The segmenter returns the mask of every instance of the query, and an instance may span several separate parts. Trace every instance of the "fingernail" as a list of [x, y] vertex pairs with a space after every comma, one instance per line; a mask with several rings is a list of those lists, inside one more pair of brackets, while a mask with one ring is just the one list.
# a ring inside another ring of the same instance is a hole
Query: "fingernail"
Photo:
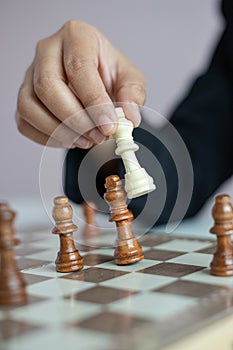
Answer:
[[107, 136], [111, 135], [115, 130], [116, 126], [116, 122], [115, 124], [108, 116], [104, 115], [102, 115], [99, 119], [99, 127], [103, 134]]
[[75, 143], [76, 147], [87, 149], [91, 147], [92, 147], [93, 143], [93, 142], [82, 136], [80, 136], [78, 140]]

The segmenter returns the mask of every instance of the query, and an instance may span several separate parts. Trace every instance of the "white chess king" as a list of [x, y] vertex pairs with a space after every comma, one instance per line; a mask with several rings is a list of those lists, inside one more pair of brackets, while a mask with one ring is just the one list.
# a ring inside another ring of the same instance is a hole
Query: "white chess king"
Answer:
[[135, 144], [132, 136], [133, 128], [133, 124], [130, 120], [126, 119], [123, 109], [120, 107], [115, 108], [118, 120], [118, 126], [116, 131], [115, 136], [117, 147], [115, 151], [116, 155], [121, 155], [125, 168], [126, 172], [125, 177], [125, 190], [129, 199], [135, 198], [153, 191], [156, 187], [151, 176], [149, 176], [145, 169], [141, 167], [136, 157], [135, 153], [140, 147], [136, 144]]

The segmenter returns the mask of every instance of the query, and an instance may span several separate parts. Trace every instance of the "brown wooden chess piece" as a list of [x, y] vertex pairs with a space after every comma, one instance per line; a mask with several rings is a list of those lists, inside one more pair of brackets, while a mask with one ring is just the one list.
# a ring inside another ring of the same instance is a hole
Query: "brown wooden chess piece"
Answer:
[[122, 188], [122, 183], [118, 175], [113, 175], [107, 177], [105, 181], [105, 187], [107, 191], [104, 196], [105, 201], [109, 204], [110, 210], [111, 215], [109, 221], [116, 223], [118, 238], [116, 242], [116, 247], [114, 253], [115, 261], [117, 265], [125, 265], [135, 263], [143, 259], [144, 258], [141, 247], [131, 230], [131, 226], [130, 222], [133, 217], [132, 212], [128, 210], [126, 202], [126, 192]]
[[233, 254], [231, 238], [231, 234], [233, 234], [233, 225], [232, 221], [233, 217], [233, 209], [232, 205], [230, 201], [231, 199], [229, 195], [223, 194], [215, 197], [215, 204], [212, 210], [212, 215], [214, 219], [214, 226], [210, 230], [210, 232], [217, 235], [217, 244], [216, 251], [214, 255], [213, 259], [210, 265], [210, 273], [214, 275], [221, 276], [233, 276]]
[[82, 204], [83, 213], [84, 215], [85, 223], [83, 231], [83, 236], [87, 237], [85, 238], [90, 238], [94, 236], [97, 236], [100, 232], [100, 231], [96, 223], [96, 211], [97, 211], [95, 203], [90, 201], [84, 201]]
[[13, 304], [22, 303], [26, 302], [27, 298], [26, 289], [26, 284], [17, 266], [15, 259], [14, 247], [18, 242], [14, 236], [14, 227], [13, 223], [16, 215], [9, 207], [7, 203], [0, 203], [0, 304]]
[[59, 234], [60, 240], [60, 250], [57, 255], [57, 258], [55, 262], [56, 266], [56, 271], [61, 272], [70, 272], [79, 270], [83, 268], [83, 259], [80, 255], [79, 251], [76, 249], [73, 238], [73, 232], [77, 231], [78, 227], [72, 222], [73, 211], [72, 208], [68, 202], [68, 198], [65, 196], [59, 196], [54, 199], [53, 217], [55, 221], [55, 226], [52, 232], [54, 234]]

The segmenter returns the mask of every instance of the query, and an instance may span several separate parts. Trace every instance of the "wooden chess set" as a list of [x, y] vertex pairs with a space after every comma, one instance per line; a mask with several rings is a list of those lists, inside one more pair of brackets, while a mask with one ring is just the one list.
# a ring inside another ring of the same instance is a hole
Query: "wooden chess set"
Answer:
[[[72, 349], [78, 344], [79, 349], [92, 350], [143, 349], [197, 349], [200, 340], [208, 347], [219, 349], [219, 344], [227, 349], [232, 343], [231, 332], [225, 333], [233, 326], [233, 253], [231, 239], [233, 232], [233, 209], [229, 195], [218, 195], [212, 211], [214, 224], [211, 230], [210, 239], [201, 239], [178, 237], [171, 234], [148, 233], [139, 240], [132, 231], [133, 213], [129, 211], [126, 202], [126, 196], [134, 197], [153, 190], [155, 186], [149, 177], [135, 159], [133, 141], [129, 136], [130, 125], [125, 138], [131, 142], [130, 152], [121, 131], [117, 138], [117, 152], [122, 155], [127, 171], [126, 192], [122, 187], [122, 183], [118, 175], [114, 175], [106, 177], [104, 198], [109, 207], [109, 221], [115, 224], [116, 246], [104, 248], [77, 243], [73, 235], [101, 236], [101, 228], [95, 224], [96, 207], [94, 203], [83, 202], [83, 211], [86, 223], [81, 232], [73, 221], [73, 210], [66, 196], [55, 197], [52, 212], [55, 226], [49, 230], [27, 233], [18, 232], [16, 240], [14, 225], [15, 214], [8, 204], [0, 203], [0, 250], [1, 258], [0, 281], [0, 349], [19, 350], [35, 349], [52, 345], [58, 349]], [[186, 339], [197, 333], [196, 341], [193, 337], [187, 345]], [[60, 240], [55, 240], [54, 234], [58, 236]], [[214, 328], [217, 322], [218, 331]], [[199, 332], [206, 330], [204, 335]]]
[[[55, 225], [51, 232], [59, 236], [59, 245], [57, 249], [52, 235], [48, 231], [36, 232], [30, 234], [18, 233], [19, 240], [15, 238], [13, 222], [16, 214], [5, 204], [0, 204], [0, 245], [1, 259], [0, 282], [0, 338], [3, 349], [29, 349], [36, 342], [38, 349], [53, 342], [59, 350], [65, 345], [70, 350], [75, 342], [79, 342], [81, 349], [136, 349], [135, 340], [140, 347], [147, 345], [149, 349], [187, 349], [187, 343], [183, 348], [179, 341], [207, 327], [208, 340], [223, 336], [225, 343], [230, 344], [232, 338], [226, 337], [226, 331], [233, 323], [230, 316], [233, 309], [233, 291], [232, 246], [229, 238], [232, 232], [233, 209], [228, 195], [218, 195], [213, 210], [214, 224], [210, 232], [217, 235], [217, 241], [181, 237], [165, 234], [148, 233], [138, 242], [131, 229], [132, 213], [128, 211], [125, 201], [125, 194], [118, 176], [111, 176], [106, 179], [106, 193], [105, 198], [110, 208], [110, 220], [116, 223], [116, 248], [98, 248], [77, 244], [73, 239], [73, 234], [77, 227], [72, 220], [72, 208], [65, 195], [54, 198], [53, 214]], [[93, 215], [93, 211], [88, 204], [83, 203], [83, 212]], [[87, 217], [88, 226], [93, 224], [93, 218]], [[197, 344], [193, 341], [193, 348], [189, 342], [188, 349], [194, 349]], [[210, 326], [220, 322], [215, 331]], [[91, 226], [89, 233], [96, 234]], [[203, 338], [197, 334], [197, 339]], [[62, 336], [58, 336], [58, 330]]]

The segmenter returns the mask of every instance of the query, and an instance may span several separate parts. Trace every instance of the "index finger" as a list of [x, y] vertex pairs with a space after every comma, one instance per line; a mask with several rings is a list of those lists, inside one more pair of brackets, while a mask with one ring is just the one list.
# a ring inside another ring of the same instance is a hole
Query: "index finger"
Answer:
[[[96, 126], [101, 130], [103, 134], [107, 136], [113, 134], [116, 128], [117, 119], [113, 104], [106, 90], [106, 88], [98, 70], [99, 62], [99, 53], [98, 40], [92, 32], [85, 31], [83, 34], [79, 26], [79, 31], [75, 30], [75, 24], [71, 23], [63, 41], [64, 55], [63, 53], [64, 66], [68, 80], [79, 99], [85, 108], [88, 108], [88, 113]], [[89, 108], [94, 106], [96, 108]]]

